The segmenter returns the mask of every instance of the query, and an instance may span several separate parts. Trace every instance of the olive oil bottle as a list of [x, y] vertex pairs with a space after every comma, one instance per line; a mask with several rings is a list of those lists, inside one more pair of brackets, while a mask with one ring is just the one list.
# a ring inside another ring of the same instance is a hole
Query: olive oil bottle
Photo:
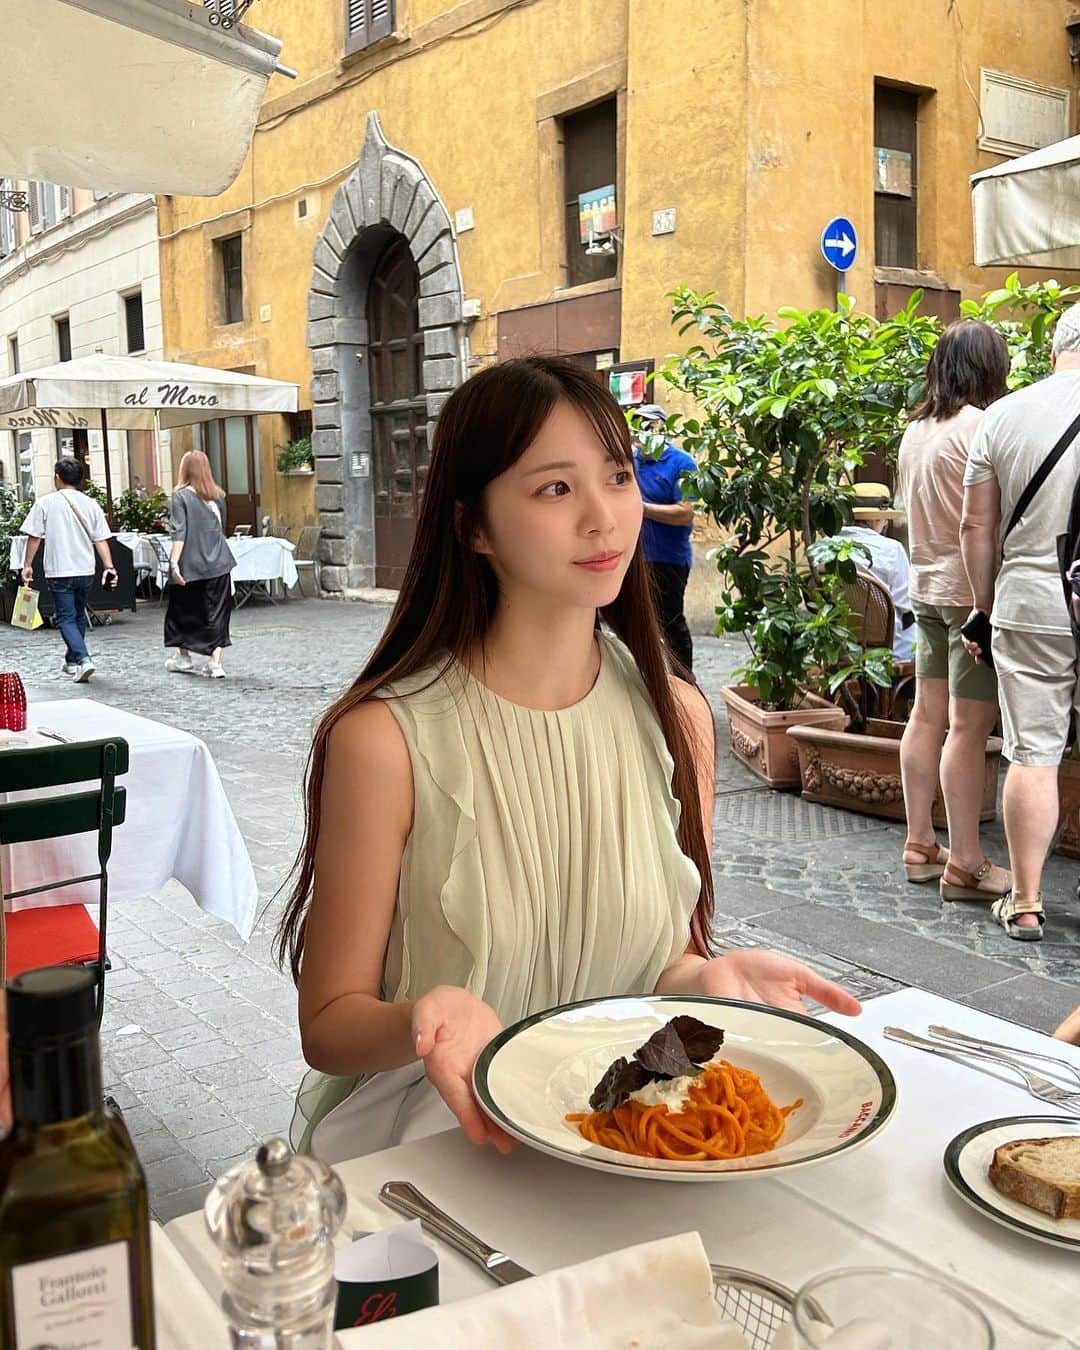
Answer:
[[17, 976], [7, 987], [7, 1012], [14, 1129], [0, 1143], [0, 1346], [9, 1350], [154, 1350], [148, 1202], [144, 1175], [126, 1131], [104, 1105], [93, 974], [79, 967], [48, 967]]

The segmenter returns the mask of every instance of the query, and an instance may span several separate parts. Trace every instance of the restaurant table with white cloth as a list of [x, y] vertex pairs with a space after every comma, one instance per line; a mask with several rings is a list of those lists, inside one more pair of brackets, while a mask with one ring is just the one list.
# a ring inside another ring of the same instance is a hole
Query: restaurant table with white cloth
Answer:
[[298, 572], [293, 559], [294, 545], [286, 539], [275, 536], [232, 536], [227, 541], [236, 561], [232, 574], [233, 586], [237, 596], [237, 608], [242, 607], [257, 586], [263, 587], [267, 598], [273, 601], [274, 584], [280, 584], [283, 595], [287, 598], [288, 590], [298, 582]]
[[[72, 742], [120, 736], [129, 744], [130, 768], [120, 781], [128, 793], [126, 822], [115, 830], [109, 869], [109, 895], [112, 900], [140, 899], [175, 879], [185, 886], [202, 910], [228, 921], [245, 940], [251, 933], [259, 894], [251, 861], [207, 745], [190, 733], [86, 698], [30, 703], [27, 712], [27, 732], [3, 737], [0, 743], [0, 784], [3, 747], [15, 745], [57, 746], [57, 740], [35, 733], [40, 726]], [[96, 836], [78, 835], [4, 847], [0, 853], [7, 892], [45, 884], [57, 878], [92, 874], [96, 869]], [[9, 910], [96, 901], [96, 883], [82, 883], [8, 901]]]
[[[1002, 1080], [894, 1043], [882, 1035], [887, 1024], [924, 1034], [931, 1023], [945, 1024], [964, 1033], [1055, 1054], [1080, 1066], [1080, 1050], [918, 989], [905, 989], [867, 1001], [859, 1018], [825, 1017], [863, 1040], [886, 1060], [898, 1080], [898, 1105], [892, 1121], [864, 1145], [829, 1161], [776, 1176], [729, 1177], [711, 1184], [685, 1185], [605, 1174], [561, 1162], [518, 1143], [509, 1158], [473, 1145], [457, 1129], [338, 1165], [350, 1201], [341, 1241], [355, 1230], [371, 1231], [402, 1221], [377, 1199], [386, 1180], [408, 1180], [459, 1223], [533, 1272], [544, 1272], [647, 1241], [687, 1231], [699, 1231], [711, 1261], [756, 1272], [795, 1289], [824, 1270], [864, 1265], [914, 1268], [953, 1279], [974, 1296], [994, 1325], [1000, 1350], [1078, 1350], [1080, 1267], [1076, 1254], [1009, 1231], [962, 1201], [946, 1180], [942, 1161], [947, 1145], [959, 1132], [981, 1121], [1010, 1116], [1063, 1116]], [[167, 1224], [166, 1233], [216, 1301], [221, 1290], [217, 1255], [198, 1211]], [[430, 1238], [439, 1253], [441, 1299], [443, 1304], [495, 1289], [489, 1277], [439, 1240]], [[338, 1334], [343, 1350], [364, 1344], [362, 1329]], [[402, 1323], [402, 1350], [413, 1346]]]

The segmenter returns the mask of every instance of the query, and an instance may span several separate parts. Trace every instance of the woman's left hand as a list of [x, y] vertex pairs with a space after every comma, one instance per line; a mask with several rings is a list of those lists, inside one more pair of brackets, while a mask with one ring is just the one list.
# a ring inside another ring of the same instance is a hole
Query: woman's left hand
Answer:
[[803, 999], [810, 999], [834, 1011], [854, 1016], [861, 1011], [860, 1002], [840, 987], [799, 962], [778, 953], [764, 949], [739, 949], [707, 961], [701, 966], [698, 978], [698, 992], [712, 996], [732, 998], [798, 1012], [805, 1011]]

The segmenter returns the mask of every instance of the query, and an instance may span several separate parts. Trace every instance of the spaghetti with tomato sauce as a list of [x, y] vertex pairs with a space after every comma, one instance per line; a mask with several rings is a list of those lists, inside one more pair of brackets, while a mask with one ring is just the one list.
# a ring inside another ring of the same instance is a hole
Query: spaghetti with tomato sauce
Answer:
[[723, 1060], [706, 1065], [686, 1086], [686, 1101], [675, 1110], [662, 1102], [640, 1100], [635, 1094], [611, 1110], [568, 1114], [565, 1118], [588, 1141], [627, 1154], [683, 1162], [732, 1159], [765, 1153], [775, 1148], [785, 1132], [787, 1117], [804, 1103], [801, 1098], [786, 1106], [777, 1106], [762, 1086], [759, 1075]]

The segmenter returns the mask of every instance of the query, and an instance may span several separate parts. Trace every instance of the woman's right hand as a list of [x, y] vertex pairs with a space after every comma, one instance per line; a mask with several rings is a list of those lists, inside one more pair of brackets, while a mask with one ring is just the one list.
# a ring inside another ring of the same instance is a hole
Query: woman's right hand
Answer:
[[478, 1144], [492, 1142], [501, 1153], [509, 1153], [514, 1141], [481, 1111], [476, 1102], [472, 1087], [473, 1068], [481, 1051], [502, 1028], [497, 1015], [486, 1003], [461, 988], [440, 985], [415, 1002], [412, 1014], [412, 1033], [417, 1055], [423, 1060], [426, 1074], [471, 1140]]

